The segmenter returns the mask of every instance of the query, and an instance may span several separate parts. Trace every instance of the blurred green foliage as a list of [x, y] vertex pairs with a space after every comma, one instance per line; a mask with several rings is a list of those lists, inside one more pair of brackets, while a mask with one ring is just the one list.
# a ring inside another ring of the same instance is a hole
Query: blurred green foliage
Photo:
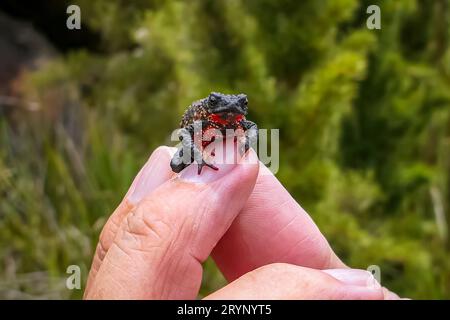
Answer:
[[[412, 298], [450, 298], [450, 247], [448, 242], [450, 198], [450, 9], [448, 0], [359, 1], [355, 0], [248, 0], [184, 1], [140, 0], [136, 1], [78, 0], [84, 24], [101, 35], [101, 53], [78, 50], [67, 53], [25, 78], [23, 97], [38, 104], [39, 111], [18, 111], [0, 121], [0, 297], [45, 298], [81, 298], [81, 291], [68, 292], [64, 285], [67, 265], [79, 264], [86, 276], [101, 227], [126, 191], [134, 176], [156, 145], [171, 144], [169, 137], [186, 106], [213, 91], [246, 92], [250, 100], [250, 117], [262, 128], [280, 128], [280, 169], [276, 176], [311, 215], [340, 257], [352, 267], [381, 266], [382, 284], [401, 295]], [[225, 282], [210, 259], [206, 264], [202, 296], [221, 286]], [[381, 7], [382, 30], [367, 30], [366, 7], [374, 2]]]

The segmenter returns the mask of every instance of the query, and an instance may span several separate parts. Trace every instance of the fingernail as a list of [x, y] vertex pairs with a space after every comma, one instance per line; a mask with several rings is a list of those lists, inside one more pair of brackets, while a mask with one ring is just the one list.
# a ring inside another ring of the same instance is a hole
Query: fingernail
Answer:
[[366, 287], [372, 287], [378, 289], [382, 287], [369, 271], [357, 269], [328, 269], [323, 271], [345, 284]]
[[254, 150], [249, 150], [242, 158], [238, 152], [239, 152], [234, 143], [230, 144], [229, 143], [223, 144], [220, 142], [216, 143], [215, 156], [207, 160], [219, 169], [217, 171], [206, 166], [203, 167], [201, 173], [198, 175], [198, 167], [196, 162], [191, 164], [179, 174], [179, 178], [185, 181], [197, 183], [209, 183], [217, 180], [225, 176], [238, 166], [241, 165], [250, 165], [256, 163], [258, 165], [257, 158], [255, 162]]
[[151, 193], [155, 189], [160, 185], [171, 178], [173, 174], [170, 168], [170, 160], [173, 154], [177, 150], [174, 148], [164, 147], [160, 147], [155, 150], [137, 177], [132, 187], [133, 189], [128, 197], [129, 202], [136, 204]]
[[197, 183], [207, 183], [212, 182], [219, 179], [223, 177], [233, 170], [237, 166], [234, 164], [214, 164], [219, 170], [214, 170], [210, 168], [205, 166], [202, 170], [200, 174], [198, 174], [197, 164], [195, 162], [182, 171], [179, 176], [181, 180]]

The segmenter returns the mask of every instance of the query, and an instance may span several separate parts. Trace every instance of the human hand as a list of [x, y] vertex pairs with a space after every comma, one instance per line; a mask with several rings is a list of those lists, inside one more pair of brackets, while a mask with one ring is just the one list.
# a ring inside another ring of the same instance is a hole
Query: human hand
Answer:
[[[94, 258], [84, 298], [153, 299], [193, 299], [197, 296], [202, 276], [202, 264], [211, 253], [227, 279], [232, 280], [245, 275], [208, 297], [212, 299], [228, 298], [349, 299], [381, 299], [385, 297], [382, 289], [368, 272], [348, 269], [336, 256], [313, 222], [269, 171], [258, 163], [256, 155], [251, 150], [246, 156], [248, 163], [236, 165], [221, 165], [219, 171], [205, 170], [199, 177], [193, 165], [186, 169], [179, 178], [174, 178], [169, 166], [172, 150], [164, 146], [156, 150], [136, 178], [124, 199], [105, 225]], [[316, 271], [329, 268], [338, 270]]]

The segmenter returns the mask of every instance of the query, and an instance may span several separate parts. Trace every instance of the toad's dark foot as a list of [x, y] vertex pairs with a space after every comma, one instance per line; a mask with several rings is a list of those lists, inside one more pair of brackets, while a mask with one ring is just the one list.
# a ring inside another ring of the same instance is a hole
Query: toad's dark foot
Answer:
[[238, 147], [239, 153], [241, 157], [245, 155], [252, 145], [256, 145], [256, 138], [252, 138], [246, 137], [245, 138], [243, 142], [242, 140], [238, 142]]
[[183, 150], [181, 147], [174, 155], [170, 163], [171, 168], [173, 172], [178, 173], [182, 171], [184, 169], [190, 164], [188, 163], [186, 163], [183, 158]]
[[239, 154], [241, 157], [249, 150], [250, 146], [250, 142], [248, 138], [246, 136], [245, 139], [238, 140], [238, 148]]
[[206, 160], [202, 159], [201, 163], [197, 164], [198, 166], [198, 175], [200, 175], [202, 170], [204, 166], [206, 166], [214, 170], [219, 170], [217, 169], [219, 168], [214, 165], [205, 161]]
[[248, 148], [253, 147], [255, 151], [256, 150], [258, 138], [258, 128], [256, 124], [250, 121], [246, 120], [244, 120], [241, 124], [246, 131], [245, 140], [244, 146], [240, 148], [241, 154], [245, 153], [250, 149]]

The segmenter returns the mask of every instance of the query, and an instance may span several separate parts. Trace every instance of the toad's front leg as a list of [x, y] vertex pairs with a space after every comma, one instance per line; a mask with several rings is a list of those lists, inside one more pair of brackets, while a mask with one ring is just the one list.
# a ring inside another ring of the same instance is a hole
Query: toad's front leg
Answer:
[[182, 159], [184, 159], [183, 154], [183, 147], [180, 147], [174, 155], [171, 160], [170, 165], [173, 172], [178, 173], [180, 172], [190, 164], [191, 163], [187, 163]]
[[177, 173], [181, 171], [193, 162], [197, 162], [198, 168], [198, 174], [200, 174], [204, 166], [207, 166], [215, 170], [218, 170], [218, 168], [212, 164], [206, 161], [203, 157], [202, 151], [197, 147], [193, 138], [195, 131], [194, 125], [190, 125], [185, 128], [182, 128], [179, 132], [179, 138], [182, 144], [172, 159], [170, 164], [173, 171]]
[[257, 125], [253, 122], [248, 120], [244, 120], [240, 123], [245, 132], [245, 136], [244, 151], [243, 153], [247, 152], [250, 147], [251, 146], [255, 147], [257, 146], [258, 134], [258, 129]]

